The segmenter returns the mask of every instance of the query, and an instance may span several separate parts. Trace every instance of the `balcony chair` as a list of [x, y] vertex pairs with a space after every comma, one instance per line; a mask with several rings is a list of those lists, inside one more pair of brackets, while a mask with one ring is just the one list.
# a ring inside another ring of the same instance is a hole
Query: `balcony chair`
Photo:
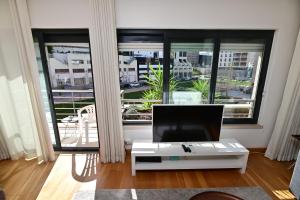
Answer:
[[86, 142], [88, 143], [89, 141], [88, 132], [89, 134], [89, 124], [92, 123], [96, 123], [96, 116], [95, 105], [89, 105], [84, 107], [83, 107], [78, 110], [77, 112], [78, 116], [78, 120], [80, 133], [83, 133], [83, 126], [85, 129]]

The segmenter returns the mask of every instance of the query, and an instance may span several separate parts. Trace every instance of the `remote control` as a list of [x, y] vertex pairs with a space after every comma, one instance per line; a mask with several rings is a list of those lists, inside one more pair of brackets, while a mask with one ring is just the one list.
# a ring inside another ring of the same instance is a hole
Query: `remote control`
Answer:
[[187, 147], [183, 144], [182, 143], [182, 147], [185, 152], [188, 152], [188, 147]]
[[191, 153], [191, 151], [190, 147], [186, 147], [188, 152]]

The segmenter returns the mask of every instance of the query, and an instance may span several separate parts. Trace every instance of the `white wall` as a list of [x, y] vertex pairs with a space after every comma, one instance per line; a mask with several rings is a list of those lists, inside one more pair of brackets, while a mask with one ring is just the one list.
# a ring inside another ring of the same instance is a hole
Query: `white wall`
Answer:
[[[259, 124], [263, 125], [263, 129], [259, 129], [255, 128], [251, 129], [226, 129], [222, 130], [221, 137], [234, 137], [241, 141], [246, 147], [265, 147], [269, 140], [281, 101], [284, 88], [300, 24], [300, 0], [253, 0], [249, 1], [245, 0], [170, 0], [116, 0], [116, 19], [118, 28], [163, 28], [186, 29], [272, 29], [276, 30], [272, 50], [259, 120]], [[32, 26], [34, 28], [83, 28], [89, 26], [88, 1], [84, 0], [28, 0]], [[144, 137], [151, 138], [151, 128], [146, 126], [124, 127], [126, 139], [140, 138]]]
[[27, 0], [28, 4], [30, 15], [32, 26], [32, 28], [88, 28], [89, 24], [88, 0], [31, 0]]

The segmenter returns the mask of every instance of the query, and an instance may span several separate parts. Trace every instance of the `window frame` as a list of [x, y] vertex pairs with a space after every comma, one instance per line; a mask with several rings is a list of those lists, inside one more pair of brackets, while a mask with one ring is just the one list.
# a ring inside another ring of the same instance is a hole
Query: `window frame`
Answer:
[[[268, 67], [274, 34], [275, 30], [216, 30], [172, 29], [117, 29], [117, 41], [122, 43], [143, 41], [144, 42], [158, 42], [163, 43], [163, 96], [163, 104], [169, 104], [169, 88], [170, 66], [170, 59], [171, 43], [181, 42], [190, 43], [188, 42], [194, 43], [201, 42], [207, 39], [211, 39], [214, 44], [212, 66], [210, 90], [209, 102], [213, 105], [215, 93], [218, 71], [220, 47], [222, 39], [247, 39], [245, 40], [254, 39], [258, 39], [263, 41], [264, 47], [263, 57], [262, 61], [260, 74], [258, 82], [256, 97], [252, 118], [223, 118], [223, 124], [257, 124], [260, 110]], [[133, 122], [123, 122], [124, 125], [129, 124], [151, 124], [151, 122], [139, 121], [138, 120]]]

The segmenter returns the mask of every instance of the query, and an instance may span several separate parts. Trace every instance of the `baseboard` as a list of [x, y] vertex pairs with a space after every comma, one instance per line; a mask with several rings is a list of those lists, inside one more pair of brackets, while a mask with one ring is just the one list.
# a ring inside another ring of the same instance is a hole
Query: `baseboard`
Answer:
[[266, 152], [266, 148], [247, 148], [250, 152], [251, 153], [257, 152], [260, 153], [265, 153]]

